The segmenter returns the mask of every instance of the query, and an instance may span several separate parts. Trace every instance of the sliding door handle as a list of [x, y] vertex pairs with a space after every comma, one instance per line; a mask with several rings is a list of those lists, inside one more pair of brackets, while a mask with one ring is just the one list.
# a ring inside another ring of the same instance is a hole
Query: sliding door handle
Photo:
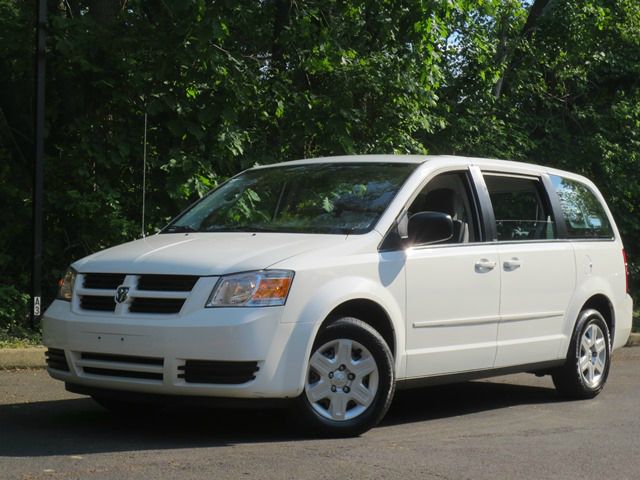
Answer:
[[478, 260], [475, 264], [475, 270], [480, 273], [490, 271], [494, 269], [496, 265], [496, 262], [485, 258]]
[[517, 269], [521, 267], [522, 263], [519, 259], [514, 257], [509, 260], [504, 261], [503, 266], [504, 270], [507, 271], [512, 271]]

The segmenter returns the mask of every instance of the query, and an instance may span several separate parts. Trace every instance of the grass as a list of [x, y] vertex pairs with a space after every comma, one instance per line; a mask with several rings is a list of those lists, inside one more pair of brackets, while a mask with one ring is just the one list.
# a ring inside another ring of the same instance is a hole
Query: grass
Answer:
[[35, 331], [24, 328], [17, 329], [13, 328], [0, 328], [0, 348], [23, 348], [37, 346], [42, 346], [42, 336], [39, 330]]
[[637, 310], [633, 312], [632, 332], [636, 333], [640, 333], [640, 310]]

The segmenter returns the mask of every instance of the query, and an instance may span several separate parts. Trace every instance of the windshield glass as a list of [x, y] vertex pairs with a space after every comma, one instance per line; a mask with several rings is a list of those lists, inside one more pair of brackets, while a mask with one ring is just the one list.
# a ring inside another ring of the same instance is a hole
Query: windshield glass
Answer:
[[189, 232], [265, 231], [272, 232], [358, 234], [371, 230], [410, 173], [415, 169], [416, 164], [390, 163], [361, 163], [337, 164], [333, 163], [297, 165], [250, 170], [234, 177], [194, 205], [164, 229], [162, 233]]

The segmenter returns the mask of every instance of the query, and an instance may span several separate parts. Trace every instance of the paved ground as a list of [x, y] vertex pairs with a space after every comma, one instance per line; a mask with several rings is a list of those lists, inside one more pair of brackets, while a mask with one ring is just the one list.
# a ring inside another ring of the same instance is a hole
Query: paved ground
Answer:
[[383, 425], [358, 438], [342, 440], [309, 439], [297, 434], [283, 413], [272, 411], [174, 411], [136, 422], [113, 417], [85, 398], [63, 392], [62, 384], [49, 379], [43, 370], [0, 371], [0, 479], [99, 479], [148, 478], [267, 479], [361, 479], [366, 478], [415, 479], [560, 479], [577, 478], [640, 479], [640, 348], [626, 348], [617, 353], [605, 392], [592, 401], [568, 402], [558, 400], [549, 378], [539, 379], [527, 374], [453, 386], [433, 387], [399, 394]]

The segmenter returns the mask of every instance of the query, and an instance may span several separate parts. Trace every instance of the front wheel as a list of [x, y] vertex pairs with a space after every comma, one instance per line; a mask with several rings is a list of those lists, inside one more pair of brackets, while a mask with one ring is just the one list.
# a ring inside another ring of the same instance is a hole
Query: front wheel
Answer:
[[592, 309], [588, 309], [581, 312], [577, 322], [565, 365], [556, 369], [552, 373], [553, 382], [560, 394], [566, 397], [574, 399], [582, 399], [593, 398], [601, 392], [606, 382], [610, 366], [610, 333], [605, 320], [599, 312]]
[[304, 391], [297, 400], [298, 413], [309, 427], [322, 435], [342, 437], [359, 435], [373, 427], [383, 418], [392, 401], [395, 384], [393, 358], [388, 346], [380, 334], [369, 325], [355, 318], [345, 317], [336, 321], [320, 332], [313, 346], [306, 373]]

